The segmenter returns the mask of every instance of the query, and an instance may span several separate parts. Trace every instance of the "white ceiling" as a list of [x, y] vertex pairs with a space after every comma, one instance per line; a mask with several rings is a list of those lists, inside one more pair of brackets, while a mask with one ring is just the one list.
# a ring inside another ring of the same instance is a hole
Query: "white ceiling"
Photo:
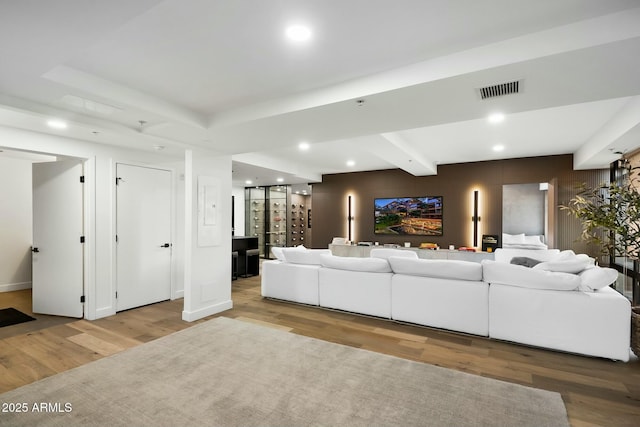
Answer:
[[[318, 182], [324, 173], [399, 168], [416, 175], [436, 174], [440, 164], [543, 155], [574, 153], [575, 168], [605, 167], [620, 154], [640, 147], [640, 0], [399, 0], [233, 0], [111, 0], [107, 2], [96, 0], [0, 0], [0, 124], [144, 150], [163, 145], [167, 155], [179, 155], [188, 147], [234, 155], [234, 182], [242, 186], [248, 178], [256, 185], [276, 184], [278, 176], [288, 183]], [[477, 88], [513, 80], [521, 81], [521, 93], [481, 101]], [[286, 25], [303, 22], [313, 29], [310, 42], [293, 45], [283, 37]], [[51, 117], [65, 118], [71, 124], [65, 131], [47, 129], [45, 121]], [[493, 126], [486, 121], [487, 114], [499, 111], [507, 115], [503, 123]], [[303, 153], [296, 147], [304, 140], [312, 147]], [[499, 153], [491, 149], [498, 143], [506, 148]]]

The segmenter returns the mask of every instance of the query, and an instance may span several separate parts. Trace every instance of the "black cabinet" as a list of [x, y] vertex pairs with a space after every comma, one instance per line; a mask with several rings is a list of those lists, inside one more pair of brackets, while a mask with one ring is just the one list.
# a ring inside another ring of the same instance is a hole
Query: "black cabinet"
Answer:
[[[238, 256], [237, 261], [237, 275], [243, 277], [250, 275], [259, 275], [259, 255], [254, 257], [255, 252], [253, 250], [258, 249], [259, 247], [258, 237], [252, 237], [234, 236], [232, 239], [232, 252], [237, 252]], [[248, 250], [250, 254], [246, 254]]]

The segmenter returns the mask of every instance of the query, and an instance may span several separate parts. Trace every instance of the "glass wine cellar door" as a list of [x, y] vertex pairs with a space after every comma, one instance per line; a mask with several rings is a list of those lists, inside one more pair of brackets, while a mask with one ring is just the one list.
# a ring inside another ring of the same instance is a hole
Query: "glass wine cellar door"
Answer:
[[290, 185], [282, 185], [278, 186], [252, 187], [245, 189], [246, 220], [246, 235], [258, 237], [261, 258], [272, 258], [271, 247], [279, 247], [296, 246], [302, 244], [309, 247], [310, 243], [310, 222], [308, 218], [310, 214], [310, 196], [306, 195], [292, 194]]

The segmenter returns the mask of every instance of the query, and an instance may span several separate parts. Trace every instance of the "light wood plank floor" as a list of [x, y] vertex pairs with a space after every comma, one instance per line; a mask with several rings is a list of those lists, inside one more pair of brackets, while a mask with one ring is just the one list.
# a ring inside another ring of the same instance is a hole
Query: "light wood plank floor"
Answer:
[[[303, 335], [493, 378], [561, 393], [568, 411], [571, 425], [575, 427], [600, 426], [640, 426], [640, 362], [636, 359], [629, 363], [616, 362], [549, 351], [378, 319], [283, 302], [263, 299], [260, 295], [259, 276], [233, 282], [233, 309], [219, 315], [258, 323]], [[188, 323], [181, 320], [182, 299], [146, 306], [94, 321], [64, 319], [63, 323], [40, 326], [38, 321], [2, 328], [4, 335], [0, 337], [0, 392], [7, 391], [43, 378], [130, 348], [201, 322]], [[30, 291], [18, 291], [0, 295], [0, 308], [12, 306], [29, 313]]]

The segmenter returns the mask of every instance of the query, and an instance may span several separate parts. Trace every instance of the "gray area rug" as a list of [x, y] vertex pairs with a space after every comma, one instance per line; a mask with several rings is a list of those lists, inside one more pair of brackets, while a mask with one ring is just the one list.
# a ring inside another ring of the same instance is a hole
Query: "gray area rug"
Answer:
[[[566, 410], [559, 394], [504, 382], [327, 342], [228, 318], [220, 317], [114, 355], [0, 395], [0, 426], [376, 426], [569, 426]], [[19, 404], [27, 412], [15, 412]]]

